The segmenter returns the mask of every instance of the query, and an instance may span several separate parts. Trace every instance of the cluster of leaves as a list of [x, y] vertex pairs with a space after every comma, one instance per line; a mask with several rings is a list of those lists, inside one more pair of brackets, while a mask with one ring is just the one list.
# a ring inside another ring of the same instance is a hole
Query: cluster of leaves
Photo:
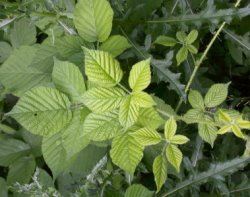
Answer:
[[[14, 195], [35, 196], [121, 196], [129, 197], [163, 196], [204, 196], [208, 192], [215, 194], [230, 196], [249, 196], [249, 186], [250, 138], [247, 132], [250, 128], [250, 111], [247, 92], [250, 71], [249, 56], [249, 30], [243, 25], [249, 23], [250, 7], [244, 2], [238, 10], [238, 3], [230, 5], [224, 0], [217, 2], [210, 0], [205, 4], [195, 0], [185, 1], [99, 0], [63, 0], [55, 1], [6, 1], [0, 5], [0, 52], [0, 125], [0, 196]], [[224, 21], [232, 26], [224, 27], [223, 37], [212, 45], [218, 35], [211, 38], [210, 31], [217, 29], [219, 24]], [[240, 76], [244, 81], [239, 80]]]

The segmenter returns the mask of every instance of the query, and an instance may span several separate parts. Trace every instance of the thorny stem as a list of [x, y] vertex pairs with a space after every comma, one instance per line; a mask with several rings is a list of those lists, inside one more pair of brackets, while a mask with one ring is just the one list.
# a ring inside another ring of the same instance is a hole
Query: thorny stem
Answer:
[[[219, 35], [223, 29], [226, 24], [226, 22], [223, 22], [217, 31], [214, 35], [213, 37], [206, 48], [206, 49], [199, 60], [197, 62], [197, 64], [196, 64], [191, 76], [185, 88], [184, 92], [187, 93], [193, 81], [200, 66], [203, 62], [212, 46]], [[181, 99], [177, 105], [177, 106], [175, 111], [177, 112], [178, 111], [180, 107], [183, 102], [183, 99]], [[237, 0], [237, 3], [236, 1], [234, 8], [238, 7], [241, 1], [242, 0]]]

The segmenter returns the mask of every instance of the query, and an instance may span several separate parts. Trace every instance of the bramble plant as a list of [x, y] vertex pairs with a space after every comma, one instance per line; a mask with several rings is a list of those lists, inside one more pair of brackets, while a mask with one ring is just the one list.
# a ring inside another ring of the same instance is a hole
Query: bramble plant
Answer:
[[[228, 8], [225, 0], [217, 4], [220, 9], [216, 9], [216, 2], [209, 0], [203, 11], [192, 11], [192, 4], [198, 5], [196, 1], [173, 1], [165, 2], [161, 0], [151, 1], [131, 0], [123, 1], [91, 0], [67, 1], [58, 1], [7, 3], [1, 6], [6, 9], [3, 15], [10, 18], [1, 22], [0, 41], [0, 81], [3, 87], [0, 96], [1, 105], [11, 104], [11, 109], [1, 106], [0, 141], [0, 165], [9, 169], [5, 177], [0, 179], [0, 188], [5, 196], [11, 191], [15, 197], [20, 193], [36, 196], [117, 196], [134, 197], [157, 196], [162, 197], [170, 195], [181, 196], [200, 196], [209, 191], [215, 195], [237, 196], [238, 192], [243, 192], [242, 196], [249, 196], [249, 169], [247, 165], [250, 161], [249, 135], [250, 123], [249, 108], [229, 107], [229, 93], [239, 95], [236, 87], [235, 93], [228, 88], [235, 83], [221, 76], [224, 71], [216, 60], [210, 59], [209, 53], [218, 53], [212, 47], [216, 42], [220, 33], [224, 31], [231, 55], [226, 62], [232, 67], [233, 62], [245, 66], [245, 73], [250, 73], [249, 53], [241, 48], [244, 44], [241, 40], [245, 39], [250, 43], [248, 38], [225, 29], [226, 23], [230, 24], [239, 19], [249, 21], [250, 8], [247, 4], [240, 9], [240, 0], [236, 1], [233, 8]], [[217, 30], [208, 41], [204, 39], [210, 29]], [[240, 174], [237, 181], [233, 180], [239, 169], [244, 169], [247, 173]], [[209, 60], [208, 68], [203, 70], [200, 65]], [[7, 99], [19, 97], [18, 101], [13, 104]], [[188, 7], [191, 11], [184, 12]], [[176, 11], [178, 15], [172, 15]]]

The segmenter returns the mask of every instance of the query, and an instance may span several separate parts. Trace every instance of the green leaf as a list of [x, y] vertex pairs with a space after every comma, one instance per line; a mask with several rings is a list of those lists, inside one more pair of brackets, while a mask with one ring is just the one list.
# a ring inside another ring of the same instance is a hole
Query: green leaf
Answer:
[[11, 185], [18, 182], [18, 183], [23, 184], [29, 183], [30, 180], [35, 170], [36, 164], [35, 160], [33, 156], [28, 156], [30, 157], [23, 157], [18, 160], [14, 163], [9, 166], [9, 171], [7, 177], [7, 182], [10, 186]]
[[0, 177], [0, 196], [3, 197], [8, 197], [8, 187], [4, 178]]
[[149, 85], [151, 80], [150, 63], [150, 59], [146, 59], [148, 60], [141, 61], [135, 64], [132, 68], [129, 75], [129, 84], [130, 88], [134, 91], [139, 91], [143, 90]]
[[0, 131], [2, 131], [8, 134], [15, 134], [16, 130], [13, 128], [7, 125], [3, 124], [0, 123]]
[[172, 137], [170, 141], [170, 143], [175, 144], [184, 144], [188, 142], [189, 140], [186, 136], [182, 135], [176, 135]]
[[243, 120], [239, 120], [238, 119], [237, 124], [240, 128], [246, 129], [250, 129], [250, 121]]
[[220, 109], [219, 111], [218, 109], [218, 116], [219, 120], [225, 123], [231, 122], [231, 118], [229, 114], [225, 111]]
[[98, 112], [98, 113], [107, 111], [111, 111], [119, 107], [124, 99], [126, 94], [125, 93], [123, 90], [117, 87], [106, 88], [102, 87], [96, 87], [98, 88], [93, 88], [89, 90], [83, 95], [82, 100], [85, 105], [94, 112]]
[[124, 37], [119, 35], [115, 35], [110, 37], [100, 46], [100, 50], [102, 50], [108, 52], [114, 56], [115, 57], [121, 54], [127, 49], [131, 47], [131, 46], [128, 42], [128, 40]]
[[156, 44], [160, 44], [164, 46], [175, 46], [177, 44], [177, 40], [171, 37], [163, 36], [158, 36], [155, 42]]
[[169, 144], [166, 149], [166, 156], [168, 160], [179, 173], [180, 168], [180, 165], [182, 161], [183, 156], [182, 153], [176, 145]]
[[187, 44], [190, 45], [191, 44], [197, 39], [198, 35], [198, 31], [196, 30], [192, 30], [188, 35], [186, 39]]
[[204, 100], [206, 108], [207, 107], [215, 107], [221, 104], [226, 98], [228, 94], [228, 89], [229, 83], [227, 84], [216, 84], [212, 85], [205, 96], [205, 100]]
[[141, 145], [145, 146], [157, 144], [161, 142], [161, 136], [156, 130], [149, 128], [142, 128], [130, 134], [135, 138], [136, 142], [137, 140]]
[[240, 138], [245, 139], [244, 135], [241, 130], [238, 126], [237, 124], [232, 124], [232, 131], [236, 136]]
[[121, 70], [119, 62], [110, 54], [107, 52], [100, 51], [96, 50], [91, 50], [84, 48], [85, 58], [85, 68], [86, 76], [87, 74], [89, 80], [101, 86], [108, 87], [114, 86], [118, 83], [119, 83], [122, 78], [123, 74], [122, 70]]
[[126, 191], [125, 193], [125, 197], [152, 197], [154, 192], [149, 190], [145, 187], [142, 185], [138, 184], [134, 184], [130, 186], [129, 187]]
[[118, 117], [118, 113], [115, 111], [110, 111], [112, 112], [107, 112], [99, 114], [95, 113], [92, 113], [88, 115], [84, 123], [83, 128], [84, 131], [91, 140], [96, 141], [102, 141], [110, 139], [116, 136], [121, 133], [122, 128], [119, 122]]
[[69, 62], [63, 61], [65, 62], [61, 61], [55, 59], [55, 64], [53, 69], [52, 78], [52, 79], [58, 90], [66, 94], [71, 100], [72, 101], [78, 101], [83, 94], [86, 90], [86, 89], [83, 77], [78, 67], [73, 64]]
[[74, 22], [75, 26], [79, 33], [82, 38], [89, 42], [97, 42], [95, 41], [101, 42], [105, 41], [109, 36], [112, 28], [113, 12], [112, 8], [107, 0], [80, 0], [76, 5], [74, 13]]
[[27, 144], [19, 140], [13, 139], [0, 139], [0, 166], [2, 166], [6, 167], [12, 164], [17, 160], [22, 157], [26, 155], [30, 152], [30, 146]]
[[42, 151], [44, 159], [47, 165], [48, 165], [52, 172], [54, 180], [61, 172], [62, 172], [67, 168], [71, 165], [70, 164], [74, 162], [75, 158], [75, 157], [68, 158], [67, 155], [66, 149], [64, 148], [62, 135], [60, 132], [50, 136], [46, 136], [43, 138], [42, 147]]
[[148, 108], [153, 106], [154, 104], [155, 106], [155, 103], [151, 96], [148, 94], [144, 92], [140, 91], [138, 92], [133, 92], [132, 95], [133, 99], [136, 104], [137, 105], [141, 107]]
[[131, 174], [133, 174], [137, 165], [138, 165], [141, 160], [143, 156], [143, 146], [136, 141], [133, 137], [126, 132], [120, 135], [113, 139], [112, 143], [112, 147], [110, 153], [113, 163], [120, 167], [122, 169]]
[[55, 133], [57, 132], [70, 122], [72, 117], [72, 113], [70, 110], [70, 102], [68, 98], [57, 90], [52, 88], [42, 87], [37, 87], [25, 93], [14, 107], [8, 114], [17, 120], [21, 125], [34, 134], [44, 135], [43, 136]]
[[153, 164], [153, 170], [154, 178], [157, 188], [157, 193], [159, 192], [162, 186], [166, 181], [167, 177], [167, 163], [165, 157], [164, 157], [161, 155], [160, 155], [156, 157]]
[[14, 25], [12, 29], [11, 27], [10, 34], [10, 40], [13, 47], [16, 48], [20, 47], [22, 45], [30, 45], [35, 43], [36, 41], [36, 28], [30, 19], [24, 17], [17, 21], [14, 21]]
[[132, 95], [128, 96], [122, 101], [119, 113], [119, 121], [123, 127], [128, 128], [134, 124], [137, 120], [139, 115], [139, 108], [135, 103], [132, 96], [130, 96]]
[[197, 48], [192, 45], [188, 45], [187, 48], [189, 52], [193, 54], [197, 54], [198, 52], [198, 50], [196, 49]]
[[87, 133], [83, 127], [84, 127], [84, 123], [85, 119], [90, 112], [87, 108], [82, 108], [73, 112], [73, 116], [72, 120], [69, 125], [68, 125], [60, 131], [63, 140], [62, 144], [65, 149], [67, 153], [67, 158], [70, 158], [79, 152], [89, 144], [90, 140], [88, 136], [87, 137]]
[[153, 107], [149, 107], [151, 108], [140, 108], [139, 115], [137, 122], [138, 123], [142, 126], [145, 127], [147, 127], [155, 129], [159, 127], [160, 125], [164, 123], [164, 121], [161, 117]]
[[14, 94], [18, 96], [22, 95], [24, 92], [30, 89], [35, 86], [47, 83], [47, 82], [51, 81], [51, 76], [49, 72], [47, 71], [40, 70], [31, 66], [30, 65], [35, 57], [36, 57], [36, 48], [28, 46], [23, 46], [18, 49], [14, 50], [14, 51], [11, 55], [4, 63], [1, 67], [0, 70], [0, 79], [6, 90], [6, 91]]
[[0, 42], [0, 63], [2, 63], [9, 57], [13, 50], [11, 46], [6, 42]]
[[232, 125], [230, 124], [228, 125], [226, 125], [219, 129], [217, 133], [218, 134], [224, 134], [228, 132], [231, 132], [232, 128]]
[[204, 105], [204, 101], [202, 96], [198, 91], [194, 90], [190, 90], [189, 95], [188, 93], [188, 98], [189, 102], [193, 108], [197, 108], [198, 109], [203, 110], [205, 109]]
[[178, 31], [176, 34], [176, 38], [182, 43], [184, 43], [186, 41], [187, 37], [186, 33], [182, 31]]
[[182, 117], [185, 119], [183, 119], [187, 124], [198, 123], [206, 122], [204, 116], [204, 112], [199, 109], [192, 109], [188, 110], [186, 114]]
[[184, 61], [187, 59], [188, 53], [188, 49], [187, 48], [183, 46], [181, 49], [180, 47], [180, 49], [177, 53], [176, 55], [177, 65], [179, 65]]
[[205, 124], [199, 123], [198, 126], [198, 131], [201, 138], [205, 141], [211, 145], [212, 148], [214, 144], [215, 139], [216, 141], [217, 135], [217, 128], [214, 126], [210, 124]]
[[177, 129], [177, 125], [176, 122], [173, 117], [172, 117], [168, 119], [165, 124], [164, 129], [164, 133], [165, 137], [167, 140], [171, 140], [175, 134]]

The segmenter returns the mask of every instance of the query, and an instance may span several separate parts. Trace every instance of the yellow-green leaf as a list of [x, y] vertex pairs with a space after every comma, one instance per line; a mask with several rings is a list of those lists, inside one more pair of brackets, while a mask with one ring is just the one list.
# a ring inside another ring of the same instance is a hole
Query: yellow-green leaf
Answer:
[[186, 39], [187, 44], [191, 45], [189, 44], [191, 44], [197, 39], [198, 35], [198, 31], [196, 30], [192, 30], [188, 35]]
[[132, 95], [134, 102], [139, 106], [144, 108], [148, 108], [153, 106], [154, 104], [155, 106], [155, 103], [151, 96], [145, 92], [140, 91], [138, 92], [133, 92]]
[[182, 153], [176, 145], [169, 144], [166, 149], [166, 156], [168, 160], [179, 173], [180, 165], [182, 161], [183, 156]]
[[237, 125], [241, 128], [246, 129], [250, 129], [250, 121], [243, 120], [239, 120], [238, 122], [237, 120]]
[[164, 131], [165, 137], [166, 139], [171, 141], [171, 140], [175, 134], [177, 129], [177, 125], [175, 119], [172, 117], [168, 119], [165, 124]]
[[158, 36], [155, 42], [157, 44], [159, 44], [165, 46], [175, 46], [177, 44], [177, 40], [171, 37], [165, 36]]
[[161, 143], [161, 136], [156, 130], [149, 128], [142, 128], [140, 129], [135, 132], [131, 133], [131, 134], [140, 144], [144, 146], [158, 144], [160, 141]]
[[223, 126], [223, 127], [218, 130], [217, 134], [224, 134], [231, 131], [232, 127], [231, 123], [230, 125]]
[[238, 126], [239, 125], [233, 124], [232, 125], [232, 130], [235, 135], [240, 138], [243, 138], [244, 140], [244, 135], [241, 130]]
[[188, 95], [188, 100], [192, 107], [195, 108], [202, 110], [204, 110], [205, 106], [204, 108], [204, 101], [202, 96], [198, 91], [194, 90], [190, 90], [189, 94]]
[[154, 178], [157, 188], [157, 193], [159, 192], [162, 186], [166, 181], [167, 177], [167, 163], [165, 157], [161, 156], [163, 155], [158, 155], [155, 159], [153, 163], [153, 170]]
[[171, 144], [184, 144], [188, 142], [189, 140], [186, 136], [182, 135], [176, 135], [172, 137], [170, 141]]
[[203, 140], [211, 145], [211, 147], [213, 147], [215, 139], [217, 138], [217, 128], [214, 126], [210, 124], [206, 124], [200, 123], [198, 125], [198, 131], [200, 136]]
[[176, 55], [177, 65], [179, 66], [182, 62], [186, 60], [188, 55], [188, 49], [187, 48], [183, 46], [183, 47], [180, 48]]

